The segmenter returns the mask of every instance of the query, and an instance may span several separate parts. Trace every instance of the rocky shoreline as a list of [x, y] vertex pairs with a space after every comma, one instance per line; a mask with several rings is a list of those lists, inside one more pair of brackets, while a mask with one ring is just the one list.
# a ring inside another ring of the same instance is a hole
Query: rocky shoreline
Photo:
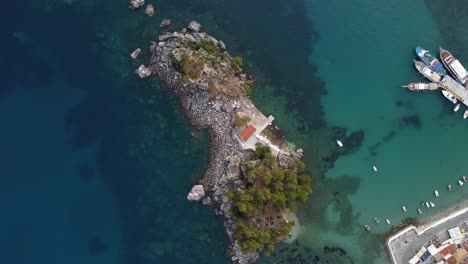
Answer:
[[[175, 92], [191, 124], [198, 129], [207, 129], [209, 133], [210, 154], [208, 167], [205, 174], [198, 184], [193, 187], [186, 199], [196, 201], [201, 200], [203, 204], [215, 207], [216, 214], [224, 217], [224, 225], [231, 242], [228, 253], [234, 263], [253, 263], [259, 258], [259, 252], [244, 253], [241, 249], [235, 236], [236, 228], [236, 217], [229, 212], [233, 205], [227, 195], [229, 190], [238, 189], [244, 189], [246, 185], [243, 163], [249, 160], [252, 155], [252, 151], [244, 147], [239, 141], [235, 123], [237, 113], [250, 110], [243, 108], [254, 107], [242, 86], [249, 82], [239, 66], [229, 62], [233, 61], [231, 56], [226, 52], [226, 45], [201, 30], [201, 25], [193, 20], [189, 25], [178, 32], [165, 33], [159, 36], [157, 41], [152, 42], [150, 49], [152, 56], [148, 66], [141, 65], [136, 72], [142, 78], [148, 77], [153, 73]], [[279, 150], [277, 157], [280, 165], [285, 167], [302, 158], [302, 151], [294, 152]], [[223, 59], [218, 61], [206, 51], [210, 51]], [[191, 62], [190, 67], [179, 65], [187, 60]], [[189, 73], [193, 68], [197, 68], [197, 75]]]

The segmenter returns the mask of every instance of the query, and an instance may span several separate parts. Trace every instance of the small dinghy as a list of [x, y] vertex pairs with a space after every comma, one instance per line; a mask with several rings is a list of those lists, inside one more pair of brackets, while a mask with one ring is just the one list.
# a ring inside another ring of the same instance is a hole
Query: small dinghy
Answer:
[[375, 172], [379, 171], [378, 170], [376, 166], [374, 166], [372, 167]]
[[369, 225], [365, 225], [365, 229], [368, 231], [372, 230], [371, 229]]
[[425, 207], [425, 203], [423, 202], [421, 202], [421, 204], [424, 208]]
[[339, 147], [343, 147], [343, 145], [342, 141], [338, 140], [336, 140], [336, 142]]
[[377, 224], [381, 222], [380, 221], [377, 217], [374, 217], [374, 220]]
[[430, 206], [429, 202], [427, 202], [425, 203], [427, 208], [431, 207]]
[[386, 219], [387, 224], [390, 225], [391, 223], [389, 219]]
[[454, 112], [457, 112], [459, 110], [460, 106], [460, 104], [457, 104], [453, 109]]
[[402, 206], [402, 210], [405, 212], [407, 212], [407, 210], [405, 206]]
[[435, 197], [439, 197], [439, 194], [437, 190], [435, 190], [434, 195], [435, 193]]
[[462, 177], [464, 182], [467, 182], [468, 180], [468, 178], [465, 176]]
[[460, 180], [459, 179], [458, 184], [461, 186], [463, 186], [464, 183]]
[[417, 210], [419, 214], [422, 214], [422, 211], [419, 207]]
[[465, 120], [468, 116], [468, 111], [467, 109], [464, 113], [463, 117]]
[[435, 207], [435, 204], [432, 202], [430, 202], [430, 206], [433, 207]]
[[450, 185], [448, 185], [448, 190], [451, 191], [452, 191], [452, 186]]

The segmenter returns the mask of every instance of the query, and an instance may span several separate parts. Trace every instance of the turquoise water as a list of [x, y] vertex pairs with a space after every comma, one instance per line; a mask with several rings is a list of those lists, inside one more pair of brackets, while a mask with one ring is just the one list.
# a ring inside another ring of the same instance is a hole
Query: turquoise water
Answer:
[[[438, 92], [413, 93], [401, 88], [402, 84], [423, 80], [413, 67], [414, 47], [420, 45], [436, 52], [440, 44], [454, 52], [463, 62], [468, 63], [467, 41], [459, 25], [464, 23], [468, 12], [462, 2], [425, 1], [290, 1], [252, 0], [228, 1], [197, 0], [161, 1], [156, 4], [156, 17], [143, 16], [143, 10], [129, 11], [125, 4], [110, 5], [92, 0], [66, 2], [58, 1], [24, 1], [9, 5], [10, 15], [0, 16], [0, 31], [4, 48], [0, 56], [0, 66], [5, 76], [0, 91], [0, 108], [2, 124], [0, 156], [6, 165], [2, 166], [0, 190], [4, 214], [0, 220], [3, 236], [1, 240], [0, 263], [65, 263], [73, 259], [81, 263], [229, 263], [224, 251], [228, 243], [222, 224], [211, 208], [186, 202], [186, 193], [202, 174], [208, 159], [207, 138], [203, 131], [193, 131], [179, 110], [176, 98], [154, 79], [139, 80], [132, 71], [147, 60], [149, 41], [160, 32], [159, 23], [164, 17], [174, 20], [169, 30], [177, 30], [193, 18], [201, 21], [207, 31], [226, 42], [231, 52], [245, 58], [248, 71], [254, 73], [258, 81], [252, 97], [265, 114], [273, 114], [290, 141], [305, 149], [308, 169], [313, 178], [313, 196], [298, 211], [302, 234], [293, 245], [280, 245], [272, 257], [260, 259], [260, 263], [386, 263], [381, 239], [388, 226], [371, 224], [374, 232], [365, 233], [361, 225], [372, 222], [373, 217], [388, 218], [395, 224], [408, 216], [417, 217], [416, 208], [422, 199], [435, 201], [436, 209], [424, 210], [423, 217], [435, 214], [467, 198], [467, 191], [456, 186], [456, 180], [468, 171], [464, 156], [467, 127], [461, 116], [465, 109], [453, 114], [452, 107]], [[137, 47], [144, 49], [138, 61], [130, 61], [128, 54]], [[337, 148], [335, 139], [353, 135], [346, 143], [347, 150]], [[441, 198], [433, 198], [434, 189], [440, 190]], [[445, 191], [448, 183], [455, 187], [452, 193]], [[408, 213], [401, 212], [401, 205], [406, 205]], [[379, 168], [378, 174], [372, 171], [373, 164]]]

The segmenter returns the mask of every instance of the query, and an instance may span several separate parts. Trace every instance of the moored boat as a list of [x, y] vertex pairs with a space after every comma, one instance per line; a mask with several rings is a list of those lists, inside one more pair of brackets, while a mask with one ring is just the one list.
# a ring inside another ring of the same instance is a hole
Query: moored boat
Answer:
[[417, 210], [419, 214], [422, 214], [422, 211], [419, 207]]
[[452, 191], [452, 186], [450, 185], [448, 185], [448, 190], [451, 191]]
[[468, 178], [465, 176], [462, 177], [464, 182], [467, 182], [468, 180]]
[[426, 207], [429, 208], [430, 206], [429, 202], [426, 202]]
[[430, 202], [430, 206], [433, 207], [435, 207], [435, 204], [432, 202]]
[[465, 110], [463, 117], [465, 120], [468, 116], [468, 110]]
[[458, 103], [457, 102], [457, 100], [455, 96], [451, 93], [445, 90], [442, 90], [442, 94], [443, 94], [445, 98], [454, 104]]
[[460, 186], [463, 186], [464, 183], [463, 182], [459, 180], [458, 183]]
[[366, 230], [369, 231], [371, 230], [370, 226], [366, 224], [365, 227]]
[[416, 52], [417, 54], [425, 64], [436, 72], [440, 75], [445, 75], [445, 70], [443, 66], [436, 57], [432, 55], [429, 51], [424, 49], [420, 47], [416, 47]]
[[461, 63], [460, 63], [458, 59], [454, 58], [452, 54], [448, 51], [443, 49], [444, 48], [440, 48], [440, 55], [442, 62], [444, 65], [449, 71], [460, 83], [465, 84], [468, 78], [468, 73]]
[[439, 197], [439, 194], [437, 190], [435, 190], [434, 195], [435, 193], [435, 197]]
[[339, 147], [343, 147], [343, 145], [342, 141], [338, 140], [336, 140], [336, 142]]
[[460, 106], [460, 104], [457, 104], [453, 109], [454, 112], [457, 112], [459, 110]]
[[414, 60], [414, 63], [417, 70], [426, 78], [433, 82], [434, 82], [438, 83], [441, 79], [441, 76], [423, 63], [424, 62]]
[[389, 219], [386, 219], [387, 224], [390, 225], [391, 223]]
[[407, 88], [412, 91], [424, 91], [437, 90], [439, 86], [438, 85], [437, 83], [432, 82], [430, 83], [411, 83], [407, 85], [403, 85], [402, 87]]
[[381, 222], [380, 221], [377, 217], [374, 217], [374, 220], [377, 224]]
[[375, 172], [379, 171], [378, 170], [376, 166], [374, 166], [372, 167]]
[[402, 210], [405, 212], [407, 212], [407, 210], [405, 206], [402, 206]]

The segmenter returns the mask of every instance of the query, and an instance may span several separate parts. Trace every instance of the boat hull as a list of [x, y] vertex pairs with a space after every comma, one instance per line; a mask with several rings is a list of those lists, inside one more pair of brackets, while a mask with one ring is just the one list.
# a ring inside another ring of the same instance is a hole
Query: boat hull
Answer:
[[468, 77], [468, 73], [464, 67], [462, 65], [449, 51], [445, 50], [442, 48], [440, 48], [440, 56], [443, 64], [448, 70], [454, 78], [455, 78], [462, 84], [466, 84]]
[[428, 51], [420, 47], [416, 47], [416, 52], [417, 54], [425, 64], [436, 72], [441, 75], [445, 75], [446, 73], [444, 66], [439, 62], [439, 60]]
[[423, 62], [414, 60], [414, 64], [416, 69], [426, 78], [433, 82], [437, 83], [441, 81], [441, 76], [426, 65]]

